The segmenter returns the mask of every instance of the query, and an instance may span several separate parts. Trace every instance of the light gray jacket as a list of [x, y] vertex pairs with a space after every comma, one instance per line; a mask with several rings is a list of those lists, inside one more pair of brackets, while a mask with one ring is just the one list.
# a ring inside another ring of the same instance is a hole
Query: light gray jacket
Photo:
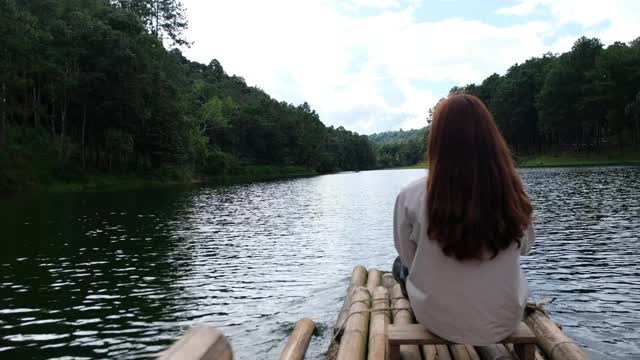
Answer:
[[519, 248], [516, 243], [501, 252], [493, 259], [483, 260], [460, 261], [444, 255], [438, 243], [429, 239], [427, 234], [426, 199], [427, 178], [423, 177], [411, 183], [402, 189], [396, 200], [394, 219], [394, 243], [403, 263], [410, 269], [407, 281], [407, 292], [417, 320], [428, 329], [441, 337], [453, 342], [474, 345], [484, 345], [496, 343], [511, 334], [521, 320], [528, 295], [528, 288], [526, 279], [520, 268], [520, 256], [528, 253], [534, 241], [533, 227], [529, 226]]

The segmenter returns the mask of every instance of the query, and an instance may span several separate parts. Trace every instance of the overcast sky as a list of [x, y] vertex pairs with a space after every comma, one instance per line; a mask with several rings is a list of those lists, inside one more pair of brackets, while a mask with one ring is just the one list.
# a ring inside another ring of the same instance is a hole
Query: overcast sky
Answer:
[[307, 101], [320, 115], [324, 123], [367, 134], [381, 131], [424, 127], [428, 109], [453, 86], [481, 81], [494, 72], [503, 74], [510, 65], [547, 52], [566, 52], [580, 35], [597, 36], [607, 45], [617, 41], [629, 42], [640, 35], [640, 0], [322, 0], [184, 0], [190, 24], [186, 37], [195, 44], [184, 52], [188, 58], [205, 63], [214, 58], [219, 60], [227, 73], [244, 77], [248, 84], [260, 87], [276, 99], [298, 104]]

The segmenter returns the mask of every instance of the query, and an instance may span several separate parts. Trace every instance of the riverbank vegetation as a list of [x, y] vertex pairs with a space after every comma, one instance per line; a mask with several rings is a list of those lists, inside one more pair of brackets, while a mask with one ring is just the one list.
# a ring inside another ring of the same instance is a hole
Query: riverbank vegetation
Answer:
[[585, 166], [600, 166], [623, 165], [640, 165], [640, 150], [627, 147], [624, 150], [616, 149], [603, 150], [599, 152], [573, 152], [551, 153], [539, 155], [524, 156], [517, 159], [517, 163], [519, 167], [562, 167]]
[[[472, 93], [484, 101], [492, 112], [501, 131], [513, 149], [517, 162], [522, 166], [546, 166], [602, 164], [640, 164], [640, 71], [640, 38], [628, 43], [617, 42], [605, 48], [598, 38], [582, 37], [575, 42], [571, 50], [562, 54], [545, 54], [514, 65], [503, 75], [493, 74], [479, 84], [472, 84], [452, 88], [450, 93], [463, 92]], [[376, 145], [381, 166], [388, 167], [408, 166], [416, 164], [415, 158], [424, 159], [424, 148], [416, 147], [415, 131], [375, 134], [369, 137]]]
[[[0, 9], [0, 190], [46, 186], [122, 182], [185, 182], [224, 177], [262, 177], [322, 173], [337, 171], [410, 166], [424, 160], [429, 118], [422, 129], [381, 133], [365, 136], [344, 129], [325, 126], [308, 103], [294, 105], [274, 99], [261, 89], [247, 85], [242, 77], [228, 74], [217, 59], [203, 64], [186, 59], [179, 49], [190, 45], [183, 34], [188, 25], [183, 5], [177, 0], [1, 0]], [[597, 38], [582, 38], [567, 53], [542, 55], [512, 66], [504, 75], [493, 74], [480, 83], [450, 89], [475, 94], [488, 105], [522, 167], [580, 163], [638, 163], [640, 142], [640, 40], [604, 46]]]
[[582, 37], [575, 42], [571, 50], [560, 55], [548, 54], [530, 59], [521, 64], [515, 64], [503, 75], [493, 74], [480, 83], [452, 89], [451, 92], [464, 91], [477, 95], [490, 107], [501, 130], [509, 143], [518, 154], [524, 154], [570, 151], [578, 153], [596, 153], [611, 149], [623, 151], [628, 147], [637, 148], [640, 144], [640, 38], [628, 43], [617, 42], [605, 48], [599, 39]]
[[179, 47], [190, 45], [183, 35], [187, 25], [184, 6], [177, 0], [23, 0], [1, 0], [0, 10], [0, 189], [15, 189], [57, 183], [84, 183], [95, 177], [126, 178], [130, 177], [158, 181], [180, 181], [223, 176], [249, 176], [288, 172], [309, 173], [373, 168], [376, 164], [374, 151], [367, 137], [342, 128], [326, 127], [309, 104], [295, 105], [275, 100], [260, 88], [248, 86], [242, 77], [227, 74], [218, 60], [205, 64], [190, 61], [181, 54]]
[[369, 139], [373, 144], [377, 158], [377, 165], [382, 168], [391, 168], [412, 165], [424, 160], [424, 156], [427, 142], [427, 127], [421, 129], [404, 131], [402, 129], [398, 131], [389, 131], [370, 135]]
[[[640, 150], [628, 147], [622, 150], [618, 149], [603, 150], [597, 153], [591, 152], [579, 152], [571, 151], [540, 154], [535, 154], [523, 156], [515, 156], [514, 160], [517, 166], [521, 168], [546, 167], [571, 167], [594, 166], [622, 166], [627, 165], [636, 166], [640, 166]], [[388, 168], [414, 169], [424, 169], [428, 167], [427, 161], [423, 160], [412, 165], [392, 166]]]

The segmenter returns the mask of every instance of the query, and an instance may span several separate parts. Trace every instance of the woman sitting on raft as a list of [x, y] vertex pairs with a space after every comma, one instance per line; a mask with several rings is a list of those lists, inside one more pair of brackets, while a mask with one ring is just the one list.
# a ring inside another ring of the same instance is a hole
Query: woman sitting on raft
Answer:
[[476, 345], [493, 344], [505, 338], [515, 330], [522, 318], [528, 295], [527, 281], [520, 269], [520, 256], [528, 253], [534, 240], [531, 205], [512, 160], [510, 151], [487, 108], [477, 97], [465, 93], [448, 96], [435, 110], [429, 136], [428, 153], [428, 175], [404, 187], [396, 199], [394, 219], [394, 242], [399, 255], [393, 267], [393, 272], [409, 299], [417, 320], [431, 332], [452, 342]]

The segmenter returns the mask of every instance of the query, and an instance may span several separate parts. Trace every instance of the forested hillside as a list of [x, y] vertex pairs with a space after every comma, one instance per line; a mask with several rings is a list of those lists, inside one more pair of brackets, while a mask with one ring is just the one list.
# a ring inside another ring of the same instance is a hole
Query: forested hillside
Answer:
[[427, 136], [427, 127], [420, 129], [414, 129], [406, 131], [401, 130], [397, 131], [390, 131], [369, 135], [369, 140], [374, 143], [374, 147], [377, 155], [378, 166], [385, 168], [413, 165], [421, 161], [425, 161], [425, 155]]
[[176, 47], [168, 51], [164, 45], [189, 46], [188, 40], [182, 36], [187, 23], [183, 6], [175, 0], [0, 0], [0, 161], [0, 190], [56, 181], [83, 181], [88, 174], [135, 174], [139, 176], [181, 179], [196, 173], [206, 175], [241, 174], [251, 168], [268, 165], [324, 172], [375, 167], [375, 155], [367, 137], [340, 128], [326, 127], [308, 104], [294, 105], [275, 100], [259, 88], [247, 86], [242, 77], [227, 74], [216, 59], [205, 65], [187, 60]]
[[[423, 160], [428, 128], [375, 134], [366, 137], [341, 128], [326, 127], [309, 104], [294, 105], [275, 100], [259, 88], [248, 86], [242, 77], [228, 74], [216, 59], [205, 65], [185, 59], [179, 48], [190, 45], [183, 33], [187, 25], [184, 7], [176, 0], [0, 0], [0, 185], [0, 191], [57, 182], [86, 182], [88, 177], [125, 176], [183, 181], [198, 177], [251, 174], [280, 169], [284, 172], [321, 172], [411, 165]], [[563, 54], [546, 54], [512, 66], [504, 75], [492, 74], [481, 83], [452, 88], [451, 92], [464, 91], [478, 95], [493, 111], [497, 124], [519, 157], [565, 150], [593, 155], [602, 151], [633, 152], [640, 147], [640, 39], [627, 44], [618, 42], [606, 47], [597, 39], [579, 38], [570, 51]]]
[[[548, 164], [631, 163], [640, 163], [640, 38], [628, 44], [617, 42], [605, 48], [599, 39], [583, 37], [577, 40], [570, 51], [559, 55], [545, 54], [514, 65], [504, 75], [492, 74], [481, 83], [451, 88], [450, 94], [460, 92], [472, 93], [482, 99], [492, 112], [500, 129], [513, 149], [516, 159], [544, 159]], [[427, 128], [422, 130], [396, 131], [370, 135], [369, 139], [375, 143], [379, 165], [383, 167], [408, 166], [423, 160]], [[433, 114], [434, 105], [429, 111], [429, 117]], [[536, 160], [533, 165], [544, 163]]]
[[637, 149], [640, 144], [640, 38], [628, 44], [617, 42], [605, 48], [599, 39], [582, 37], [576, 41], [571, 50], [560, 55], [550, 54], [532, 58], [521, 64], [514, 64], [505, 75], [492, 74], [480, 84], [472, 84], [461, 87], [454, 87], [451, 92], [463, 91], [475, 94], [487, 104], [495, 116], [496, 121], [507, 140], [519, 155], [557, 150], [565, 150], [583, 152], [596, 152], [613, 148], [623, 151], [631, 146]]

